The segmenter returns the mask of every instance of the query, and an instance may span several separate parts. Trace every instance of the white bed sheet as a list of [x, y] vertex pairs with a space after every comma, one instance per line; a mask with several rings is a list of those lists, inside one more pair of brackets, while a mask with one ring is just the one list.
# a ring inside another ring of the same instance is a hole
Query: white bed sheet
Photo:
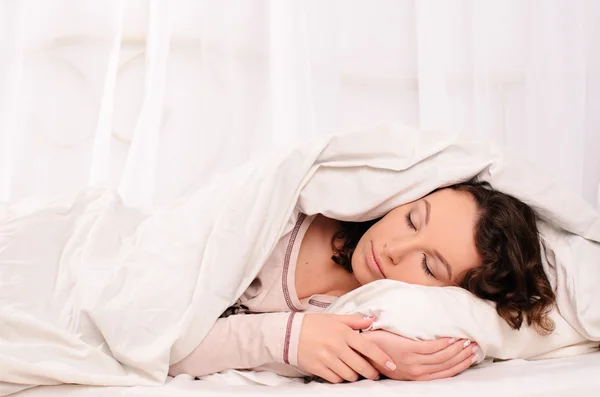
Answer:
[[[364, 397], [366, 394], [379, 397], [437, 396], [450, 397], [482, 396], [491, 397], [497, 396], [526, 397], [578, 396], [600, 396], [600, 351], [590, 354], [574, 357], [536, 361], [515, 360], [484, 365], [473, 368], [454, 378], [429, 382], [363, 381], [352, 384], [335, 385], [316, 383], [304, 384], [297, 379], [283, 386], [274, 387], [254, 385], [229, 385], [223, 383], [223, 377], [218, 376], [208, 380], [201, 381], [182, 376], [170, 380], [166, 385], [159, 387], [108, 387], [104, 388], [70, 385], [40, 387], [17, 393], [15, 397], [48, 397], [52, 396], [79, 397], [147, 397], [268, 396], [343, 395], [347, 397]], [[230, 374], [226, 377], [230, 382], [243, 383], [248, 381], [241, 378], [235, 379], [235, 375]]]

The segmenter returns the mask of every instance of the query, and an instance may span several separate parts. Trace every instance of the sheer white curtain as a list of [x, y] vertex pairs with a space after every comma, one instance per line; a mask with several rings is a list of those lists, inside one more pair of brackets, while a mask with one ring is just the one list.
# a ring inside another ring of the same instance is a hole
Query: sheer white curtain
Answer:
[[351, 130], [369, 124], [393, 121], [491, 138], [553, 173], [559, 182], [571, 187], [600, 208], [600, 4], [595, 0], [231, 0], [227, 1], [109, 0], [0, 0], [0, 200], [15, 200], [25, 196], [55, 197], [72, 193], [88, 185], [116, 187], [131, 205], [148, 206], [159, 204], [197, 186], [244, 161], [300, 137]]

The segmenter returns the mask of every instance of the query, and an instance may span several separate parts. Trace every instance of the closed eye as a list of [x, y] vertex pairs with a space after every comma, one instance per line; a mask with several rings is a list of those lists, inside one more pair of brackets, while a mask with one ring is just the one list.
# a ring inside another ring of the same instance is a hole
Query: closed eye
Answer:
[[412, 229], [415, 231], [417, 230], [415, 225], [414, 224], [411, 219], [411, 212], [408, 212], [405, 217], [407, 225]]
[[[435, 276], [432, 271], [431, 271], [427, 262], [427, 257], [425, 253], [424, 252], [421, 265], [425, 273], [432, 277], [436, 277]], [[417, 230], [416, 227], [412, 221], [411, 216], [412, 211], [406, 214], [405, 219], [408, 226], [415, 231]]]
[[426, 274], [427, 274], [432, 277], [436, 277], [435, 276], [430, 269], [428, 265], [427, 260], [426, 254], [423, 254], [422, 265], [422, 267]]

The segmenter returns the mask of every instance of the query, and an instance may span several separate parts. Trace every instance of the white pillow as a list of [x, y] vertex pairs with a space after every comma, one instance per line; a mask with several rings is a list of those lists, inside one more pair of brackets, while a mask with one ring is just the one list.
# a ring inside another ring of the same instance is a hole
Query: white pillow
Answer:
[[328, 308], [327, 313], [377, 315], [373, 329], [383, 329], [415, 340], [430, 340], [444, 337], [467, 338], [480, 344], [479, 362], [486, 357], [501, 359], [511, 359], [518, 358], [527, 359], [546, 358], [586, 353], [595, 350], [597, 343], [589, 342], [569, 325], [555, 310], [550, 314], [555, 323], [555, 330], [550, 336], [542, 336], [531, 327], [525, 325], [518, 331], [513, 329], [497, 314], [493, 303], [476, 298], [470, 292], [458, 287], [428, 287], [389, 280], [379, 280], [361, 287], [343, 296]]

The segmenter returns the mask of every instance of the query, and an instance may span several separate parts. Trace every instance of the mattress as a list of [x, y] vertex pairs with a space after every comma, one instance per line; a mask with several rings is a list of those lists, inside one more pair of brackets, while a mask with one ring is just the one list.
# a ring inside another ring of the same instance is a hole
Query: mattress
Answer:
[[[252, 374], [233, 372], [213, 376], [206, 380], [194, 380], [186, 375], [171, 379], [162, 387], [108, 387], [104, 388], [70, 385], [38, 387], [17, 393], [15, 397], [42, 397], [57, 396], [80, 397], [147, 397], [248, 396], [268, 396], [343, 395], [347, 397], [364, 397], [366, 394], [379, 397], [392, 396], [442, 396], [447, 397], [484, 396], [488, 397], [499, 396], [523, 397], [540, 396], [546, 397], [575, 395], [579, 397], [600, 395], [600, 351], [580, 356], [548, 360], [532, 361], [516, 360], [485, 364], [471, 369], [453, 378], [428, 382], [362, 381], [350, 384], [331, 385], [313, 382], [305, 385], [301, 380], [291, 380], [286, 384], [278, 386], [257, 385], [252, 380]], [[261, 381], [268, 381], [268, 377], [261, 377]]]

